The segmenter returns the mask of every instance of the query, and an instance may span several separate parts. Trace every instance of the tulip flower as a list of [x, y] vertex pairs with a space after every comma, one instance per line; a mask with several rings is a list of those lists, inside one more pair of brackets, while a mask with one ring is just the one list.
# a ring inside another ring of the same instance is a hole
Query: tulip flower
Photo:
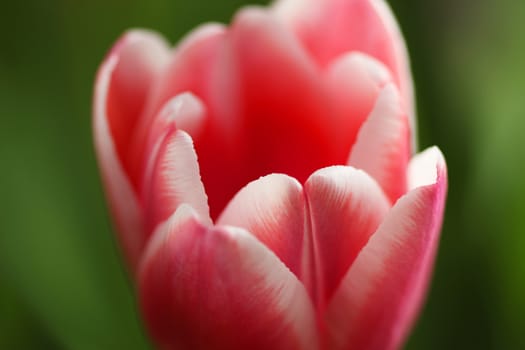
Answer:
[[95, 145], [110, 208], [126, 260], [135, 279], [144, 322], [154, 343], [162, 349], [397, 349], [403, 344], [424, 299], [436, 252], [447, 190], [447, 173], [444, 158], [436, 146], [414, 155], [414, 112], [411, 79], [404, 42], [390, 10], [382, 0], [280, 0], [267, 8], [249, 7], [240, 10], [229, 27], [209, 23], [194, 30], [173, 49], [157, 34], [142, 30], [128, 31], [110, 52], [99, 70], [95, 87], [94, 116]]

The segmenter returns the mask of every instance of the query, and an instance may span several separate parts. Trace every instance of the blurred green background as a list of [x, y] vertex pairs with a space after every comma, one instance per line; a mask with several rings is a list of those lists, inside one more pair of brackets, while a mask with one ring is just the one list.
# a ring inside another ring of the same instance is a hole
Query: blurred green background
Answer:
[[[228, 22], [234, 11], [247, 1], [115, 0], [3, 1], [0, 19], [0, 349], [147, 349], [148, 345], [137, 316], [130, 283], [125, 274], [112, 233], [92, 148], [91, 127], [91, 102], [94, 74], [106, 52], [123, 31], [131, 26], [157, 29], [174, 42], [196, 25], [209, 20]], [[390, 0], [409, 46], [417, 90], [420, 146], [439, 145], [448, 160], [450, 183], [447, 210], [435, 275], [427, 304], [407, 345], [407, 349], [523, 349], [525, 344], [525, 148], [522, 143], [525, 130], [525, 2], [512, 0]]]

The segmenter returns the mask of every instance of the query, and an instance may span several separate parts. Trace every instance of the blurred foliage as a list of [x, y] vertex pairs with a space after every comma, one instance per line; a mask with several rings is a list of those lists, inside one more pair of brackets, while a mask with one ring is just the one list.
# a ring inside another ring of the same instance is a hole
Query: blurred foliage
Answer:
[[[53, 0], [5, 1], [0, 16], [0, 147], [0, 195], [0, 349], [146, 349], [148, 345], [136, 313], [132, 286], [121, 263], [111, 230], [92, 149], [91, 132], [91, 98], [94, 73], [112, 43], [129, 27], [145, 27], [160, 31], [173, 42], [199, 23], [210, 20], [228, 22], [235, 9], [247, 2], [242, 0], [204, 1], [158, 0], [152, 1]], [[417, 90], [418, 102], [420, 147], [438, 144], [446, 156], [449, 168], [450, 185], [446, 219], [432, 289], [421, 317], [407, 345], [407, 349], [524, 349], [525, 295], [525, 148], [521, 143], [525, 128], [525, 106], [523, 95], [525, 79], [525, 20], [525, 2], [506, 0], [495, 2], [488, 0], [392, 0], [391, 4], [399, 20], [409, 47]]]

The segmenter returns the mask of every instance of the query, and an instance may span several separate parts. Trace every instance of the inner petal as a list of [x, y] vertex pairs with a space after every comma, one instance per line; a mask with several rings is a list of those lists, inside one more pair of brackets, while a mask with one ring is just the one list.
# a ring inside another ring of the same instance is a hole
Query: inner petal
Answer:
[[208, 197], [211, 219], [216, 220], [227, 204], [242, 187], [262, 176], [274, 173], [284, 173], [303, 183], [314, 171], [328, 166], [345, 164], [359, 128], [371, 109], [381, 87], [390, 77], [386, 68], [366, 55], [353, 54], [345, 55], [327, 67], [320, 67], [284, 24], [265, 10], [257, 8], [246, 8], [236, 16], [230, 29], [202, 30], [209, 36], [193, 34], [199, 39], [182, 45], [160, 89], [153, 94], [160, 102], [179, 91], [191, 91], [206, 104], [206, 121], [197, 135], [185, 129], [192, 137], [198, 157], [201, 177]]
[[412, 109], [412, 88], [406, 50], [402, 37], [391, 12], [385, 1], [359, 0], [328, 0], [324, 1], [308, 0], [284, 0], [276, 1], [272, 10], [287, 23], [315, 59], [322, 65], [328, 64], [339, 55], [349, 51], [359, 51], [375, 57], [386, 65], [393, 73], [395, 82], [399, 86], [407, 107]]
[[345, 163], [349, 150], [341, 148], [333, 139], [334, 126], [329, 117], [328, 100], [319, 69], [291, 33], [275, 18], [265, 11], [250, 7], [237, 15], [227, 38], [228, 42], [224, 47], [236, 70], [233, 88], [238, 89], [236, 104], [239, 108], [238, 114], [224, 123], [238, 123], [229, 139], [212, 134], [217, 128], [195, 142], [201, 168], [201, 175], [206, 188], [212, 218], [216, 219], [225, 206], [242, 187], [261, 176], [273, 173], [286, 173], [303, 183], [313, 171], [326, 166]]
[[385, 216], [390, 207], [390, 203], [377, 183], [365, 173], [348, 166], [335, 166], [317, 170], [306, 182], [304, 188], [294, 179], [282, 174], [268, 175], [252, 182], [239, 191], [222, 213], [215, 224], [244, 228], [270, 249], [304, 285], [321, 319], [326, 306], [356, 257]]

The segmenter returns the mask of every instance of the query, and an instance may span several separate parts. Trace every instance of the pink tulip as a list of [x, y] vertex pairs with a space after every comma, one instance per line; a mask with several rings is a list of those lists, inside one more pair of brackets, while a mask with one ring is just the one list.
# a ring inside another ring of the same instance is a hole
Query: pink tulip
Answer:
[[193, 31], [173, 50], [156, 34], [145, 31], [130, 31], [115, 45], [98, 72], [94, 108], [95, 145], [110, 206], [129, 267], [136, 277], [142, 314], [153, 341], [162, 349], [394, 349], [401, 346], [421, 306], [433, 265], [443, 213], [447, 184], [446, 164], [441, 153], [435, 146], [413, 157], [413, 105], [411, 79], [403, 40], [388, 6], [381, 0], [279, 0], [268, 9], [252, 7], [239, 11], [229, 28], [211, 23]]

